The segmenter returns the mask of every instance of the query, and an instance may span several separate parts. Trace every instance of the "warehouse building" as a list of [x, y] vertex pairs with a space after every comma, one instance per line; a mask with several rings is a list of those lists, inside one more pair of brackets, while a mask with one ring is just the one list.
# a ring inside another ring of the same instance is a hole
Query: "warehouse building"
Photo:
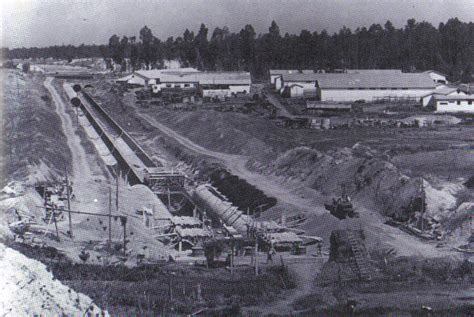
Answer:
[[290, 97], [314, 97], [318, 100], [323, 101], [352, 102], [358, 100], [371, 101], [387, 97], [396, 98], [418, 99], [429, 94], [435, 89], [436, 85], [427, 73], [371, 72], [361, 73], [328, 73], [324, 74], [320, 73], [308, 74], [286, 74], [282, 75], [283, 87], [280, 91], [285, 94], [292, 85], [298, 85], [303, 86], [302, 90], [293, 90], [295, 94], [290, 93]]
[[229, 97], [233, 95], [250, 93], [251, 83], [251, 75], [247, 72], [201, 72], [193, 68], [182, 68], [178, 69], [150, 70], [137, 71], [131, 74], [115, 81], [124, 84], [130, 87], [150, 87], [155, 94], [166, 91], [184, 92], [195, 93], [199, 92], [204, 97], [215, 97], [220, 98]]
[[195, 73], [200, 71], [194, 68], [178, 68], [176, 69], [164, 69], [142, 70], [136, 71], [131, 74], [116, 80], [117, 83], [123, 84], [134, 87], [143, 87], [157, 83], [161, 77], [168, 75], [177, 75], [190, 74]]
[[435, 95], [434, 98], [434, 104], [435, 112], [440, 113], [451, 113], [455, 112], [474, 113], [474, 96], [470, 95], [447, 95], [449, 96]]
[[242, 94], [247, 94], [250, 92], [251, 84], [251, 78], [250, 73], [246, 72], [195, 72], [197, 73], [179, 74], [163, 74], [158, 78], [156, 79], [156, 83], [152, 84], [152, 89], [153, 93], [156, 93], [173, 90], [177, 91], [198, 92], [202, 97], [206, 97], [222, 99], [233, 95]]

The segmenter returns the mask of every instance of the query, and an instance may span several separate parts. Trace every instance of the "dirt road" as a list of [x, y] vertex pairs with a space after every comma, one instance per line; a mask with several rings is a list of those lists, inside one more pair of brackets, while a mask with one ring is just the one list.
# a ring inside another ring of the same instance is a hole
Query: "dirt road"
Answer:
[[293, 191], [298, 185], [294, 187], [282, 184], [280, 179], [276, 177], [255, 173], [248, 170], [245, 166], [248, 159], [247, 156], [227, 154], [209, 150], [197, 144], [161, 123], [148, 114], [142, 113], [137, 109], [137, 114], [153, 126], [157, 128], [166, 135], [174, 139], [179, 143], [188, 149], [202, 155], [211, 157], [219, 160], [234, 174], [244, 179], [249, 183], [260, 189], [268, 195], [276, 198], [281, 202], [291, 205], [297, 209], [312, 212], [318, 210], [321, 214], [325, 212], [322, 208], [314, 207], [321, 204], [319, 197], [312, 195], [308, 197], [303, 197]]
[[321, 270], [321, 269], [326, 258], [304, 258], [287, 264], [288, 268], [288, 271], [294, 279], [297, 288], [285, 291], [280, 295], [278, 299], [271, 303], [267, 303], [256, 306], [246, 307], [244, 309], [244, 314], [250, 316], [260, 314], [266, 316], [266, 315], [289, 316], [293, 315], [295, 312], [291, 305], [298, 299], [311, 293], [314, 287], [315, 279]]
[[[71, 183], [73, 188], [74, 198], [71, 202], [71, 210], [86, 210], [89, 212], [98, 213], [106, 209], [107, 200], [99, 183], [105, 180], [104, 176], [93, 171], [91, 167], [91, 159], [82, 145], [80, 137], [76, 133], [73, 121], [67, 110], [70, 105], [65, 103], [58, 92], [52, 84], [53, 78], [48, 76], [43, 84], [50, 93], [57, 112], [60, 117], [63, 131], [67, 139], [67, 143], [72, 153], [72, 170], [70, 175]], [[76, 215], [72, 217], [73, 224], [77, 224], [83, 221], [82, 216]], [[65, 226], [65, 223], [60, 224]]]
[[279, 111], [279, 115], [284, 116], [291, 118], [295, 117], [293, 116], [295, 115], [290, 114], [284, 105], [283, 106], [277, 97], [273, 92], [267, 91], [266, 92], [266, 96], [268, 101], [276, 107]]

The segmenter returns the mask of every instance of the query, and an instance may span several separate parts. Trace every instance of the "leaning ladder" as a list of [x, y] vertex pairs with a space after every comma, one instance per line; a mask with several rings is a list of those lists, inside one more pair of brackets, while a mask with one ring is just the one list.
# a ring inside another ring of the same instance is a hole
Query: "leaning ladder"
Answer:
[[359, 244], [357, 239], [355, 238], [351, 232], [348, 232], [348, 237], [355, 260], [358, 272], [361, 279], [369, 280], [371, 277], [368, 268], [368, 266], [364, 252], [359, 248]]

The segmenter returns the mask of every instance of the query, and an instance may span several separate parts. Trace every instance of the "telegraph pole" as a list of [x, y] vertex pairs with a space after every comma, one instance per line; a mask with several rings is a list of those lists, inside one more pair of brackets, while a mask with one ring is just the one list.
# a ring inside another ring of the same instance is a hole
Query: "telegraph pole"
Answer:
[[71, 212], [69, 211], [71, 210], [70, 205], [70, 188], [68, 176], [67, 165], [65, 165], [66, 184], [67, 196], [68, 217], [69, 225], [69, 234], [71, 238], [73, 237], [72, 228]]
[[116, 178], [116, 210], [118, 213], [119, 207], [119, 175], [117, 171]]
[[111, 223], [112, 213], [112, 189], [113, 188], [109, 187], [109, 234], [108, 238], [109, 250], [113, 249], [112, 248], [111, 235], [111, 229], [112, 221]]
[[255, 223], [255, 219], [254, 221], [254, 228], [255, 246], [255, 275], [258, 276], [258, 229]]

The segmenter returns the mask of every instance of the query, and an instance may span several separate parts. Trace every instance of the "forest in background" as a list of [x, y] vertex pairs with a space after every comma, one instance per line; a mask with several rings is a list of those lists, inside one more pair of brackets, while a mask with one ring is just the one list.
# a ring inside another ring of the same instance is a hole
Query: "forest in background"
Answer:
[[195, 67], [202, 70], [217, 71], [250, 71], [255, 78], [266, 77], [269, 69], [311, 69], [318, 70], [351, 69], [401, 69], [406, 72], [413, 72], [431, 69], [443, 72], [453, 81], [469, 82], [473, 80], [474, 54], [474, 22], [465, 23], [454, 17], [445, 23], [440, 23], [438, 28], [427, 22], [418, 22], [410, 18], [404, 27], [396, 29], [389, 20], [383, 25], [377, 24], [352, 30], [344, 26], [337, 32], [331, 35], [324, 30], [320, 32], [301, 31], [299, 35], [286, 33], [282, 35], [276, 21], [272, 22], [267, 33], [257, 35], [252, 25], [247, 25], [237, 33], [232, 32], [226, 27], [216, 28], [210, 33], [208, 28], [203, 23], [196, 32], [186, 29], [181, 37], [170, 37], [163, 41], [153, 35], [152, 30], [146, 26], [140, 30], [138, 36], [125, 36], [111, 35], [108, 44], [98, 45], [67, 45], [38, 48], [2, 48], [2, 56], [9, 59], [42, 58], [68, 59], [100, 57], [105, 59], [109, 69], [116, 71], [161, 68], [164, 60], [178, 59], [183, 67]]

